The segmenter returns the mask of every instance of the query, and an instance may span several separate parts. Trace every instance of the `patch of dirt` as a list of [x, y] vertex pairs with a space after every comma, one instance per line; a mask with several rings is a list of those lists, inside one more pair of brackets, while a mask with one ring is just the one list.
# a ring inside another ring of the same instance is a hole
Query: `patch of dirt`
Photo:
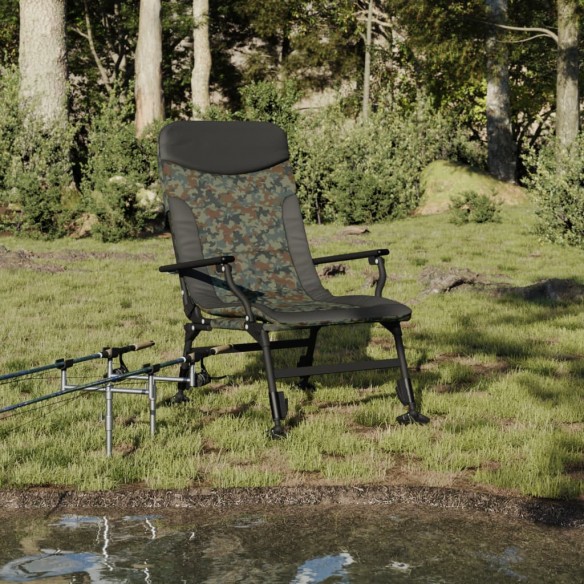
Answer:
[[580, 302], [584, 301], [584, 285], [572, 279], [564, 279], [554, 278], [543, 280], [527, 286], [513, 286], [501, 281], [493, 281], [483, 275], [466, 268], [444, 267], [428, 265], [421, 271], [419, 279], [424, 288], [423, 295], [431, 294], [446, 293], [458, 288], [473, 288], [491, 291], [497, 297], [515, 299], [537, 303], [567, 304]]
[[510, 368], [509, 364], [502, 359], [492, 363], [485, 363], [477, 362], [473, 357], [452, 353], [446, 353], [437, 356], [437, 357], [426, 362], [419, 366], [418, 370], [422, 371], [435, 370], [439, 368], [442, 363], [456, 363], [470, 368], [479, 376], [483, 376], [487, 375], [507, 372]]
[[38, 261], [40, 256], [30, 251], [24, 250], [11, 251], [3, 245], [0, 245], [0, 269], [30, 269], [41, 272], [48, 273], [53, 273], [66, 271], [64, 267], [57, 265]]
[[68, 268], [68, 264], [79, 261], [97, 260], [101, 261], [110, 260], [152, 261], [156, 258], [153, 254], [120, 252], [91, 252], [76, 250], [64, 250], [56, 252], [43, 252], [39, 253], [22, 249], [13, 251], [0, 244], [0, 269], [18, 269], [33, 270], [46, 273], [64, 272]]
[[44, 509], [51, 513], [68, 509], [182, 509], [189, 508], [226, 509], [236, 507], [315, 505], [393, 505], [414, 504], [420, 506], [476, 510], [544, 524], [584, 529], [584, 501], [564, 501], [512, 496], [490, 492], [451, 487], [432, 487], [420, 485], [388, 484], [390, 485], [310, 486], [218, 489], [210, 488], [193, 488], [177, 490], [150, 490], [138, 485], [110, 491], [84, 492], [59, 487], [31, 488], [21, 490], [7, 489], [0, 491], [0, 510]]
[[420, 281], [424, 287], [424, 294], [430, 294], [445, 293], [462, 286], [474, 286], [483, 287], [492, 286], [493, 283], [480, 274], [473, 272], [466, 268], [446, 267], [433, 266], [429, 265], [422, 270], [419, 277]]

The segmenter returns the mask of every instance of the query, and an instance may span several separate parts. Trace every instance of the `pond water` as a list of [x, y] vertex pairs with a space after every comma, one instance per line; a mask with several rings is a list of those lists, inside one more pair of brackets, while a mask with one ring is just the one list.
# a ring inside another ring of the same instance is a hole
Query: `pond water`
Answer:
[[520, 582], [577, 584], [584, 582], [584, 530], [549, 527], [472, 512], [399, 506], [318, 506], [253, 509], [213, 510], [190, 509], [151, 513], [66, 514], [57, 512], [44, 516], [27, 512], [5, 514], [0, 517], [0, 582], [87, 583], [268, 583], [272, 584], [361, 583], [491, 583]]

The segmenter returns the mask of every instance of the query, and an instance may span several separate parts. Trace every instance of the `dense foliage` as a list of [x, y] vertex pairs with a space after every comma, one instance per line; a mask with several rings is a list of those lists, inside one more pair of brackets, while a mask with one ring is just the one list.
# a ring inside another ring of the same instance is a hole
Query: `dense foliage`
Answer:
[[561, 149], [555, 140], [551, 140], [536, 154], [532, 152], [526, 159], [533, 169], [528, 178], [527, 183], [538, 204], [538, 231], [542, 237], [550, 241], [577, 246], [584, 248], [584, 134], [581, 133], [578, 139], [569, 150]]
[[[370, 120], [361, 119], [367, 0], [219, 0], [211, 2], [209, 19], [212, 65], [210, 84], [213, 106], [206, 117], [217, 119], [257, 119], [277, 122], [288, 131], [303, 210], [309, 221], [371, 222], [403, 216], [414, 210], [420, 196], [420, 172], [427, 163], [440, 157], [483, 166], [485, 139], [485, 39], [489, 32], [484, 0], [435, 1], [374, 0], [370, 106]], [[0, 205], [21, 209], [16, 228], [53, 237], [71, 232], [78, 216], [91, 213], [99, 221], [93, 232], [108, 240], [139, 235], [158, 208], [155, 151], [156, 128], [138, 141], [134, 136], [134, 61], [140, 0], [71, 0], [67, 2], [67, 64], [69, 72], [69, 117], [67, 125], [50, 132], [22, 123], [26, 114], [19, 106], [15, 68], [18, 58], [18, 0], [0, 0], [0, 69]], [[513, 131], [519, 154], [527, 148], [538, 150], [553, 130], [556, 53], [548, 35], [528, 40], [526, 34], [508, 33]], [[163, 58], [163, 92], [167, 120], [191, 117], [190, 78], [193, 61], [192, 32], [192, 0], [162, 2]], [[549, 237], [578, 246], [578, 218], [570, 216], [578, 206], [579, 192], [560, 196], [552, 174], [558, 170], [544, 150], [540, 159], [532, 157], [527, 165]], [[553, 0], [509, 0], [509, 21], [516, 26], [553, 28], [557, 13]], [[520, 181], [527, 171], [520, 166]]]

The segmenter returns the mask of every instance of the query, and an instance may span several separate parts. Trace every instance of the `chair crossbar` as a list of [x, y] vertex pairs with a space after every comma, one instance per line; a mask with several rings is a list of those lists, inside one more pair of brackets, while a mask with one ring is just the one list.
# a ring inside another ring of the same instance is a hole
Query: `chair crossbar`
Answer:
[[314, 366], [296, 367], [279, 369], [275, 370], [275, 379], [294, 377], [302, 377], [316, 375], [331, 374], [369, 370], [382, 369], [398, 368], [400, 364], [398, 359], [387, 359], [385, 360], [376, 360], [347, 363], [329, 364]]

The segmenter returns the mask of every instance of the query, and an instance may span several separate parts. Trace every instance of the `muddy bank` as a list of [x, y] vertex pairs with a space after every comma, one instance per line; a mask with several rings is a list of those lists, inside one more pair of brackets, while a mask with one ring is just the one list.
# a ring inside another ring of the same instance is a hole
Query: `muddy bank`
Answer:
[[494, 494], [442, 488], [403, 486], [324, 486], [320, 487], [294, 487], [215, 489], [155, 490], [133, 488], [99, 492], [83, 492], [53, 488], [32, 488], [21, 490], [0, 490], [0, 511], [45, 509], [49, 513], [74, 509], [170, 509], [199, 508], [203, 509], [265, 506], [358, 505], [396, 505], [403, 504], [480, 511], [555, 526], [584, 528], [584, 501], [566, 501], [506, 496]]

